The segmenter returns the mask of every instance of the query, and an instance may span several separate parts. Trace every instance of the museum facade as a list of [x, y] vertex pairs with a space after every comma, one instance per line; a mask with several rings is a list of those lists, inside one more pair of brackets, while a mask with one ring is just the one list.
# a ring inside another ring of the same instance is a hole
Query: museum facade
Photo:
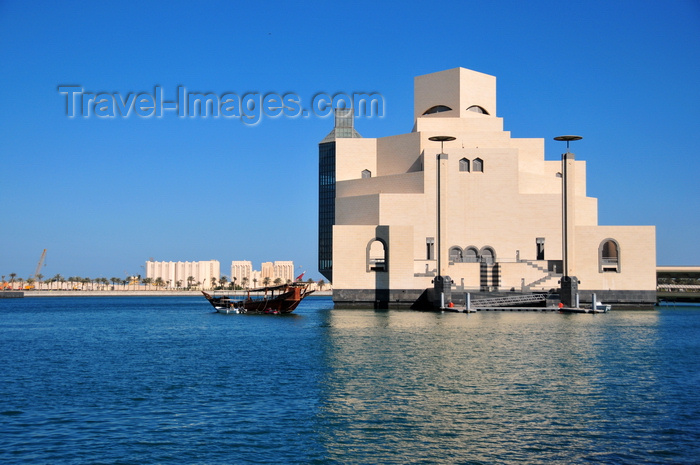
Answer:
[[460, 68], [415, 77], [414, 100], [414, 127], [411, 133], [378, 138], [363, 138], [354, 130], [352, 110], [336, 110], [335, 129], [319, 144], [319, 270], [333, 285], [335, 302], [386, 304], [415, 302], [432, 287], [437, 276], [449, 277], [453, 295], [468, 292], [545, 292], [558, 289], [563, 276], [576, 276], [582, 301], [592, 293], [611, 303], [655, 303], [656, 277], [655, 227], [651, 226], [598, 226], [598, 199], [586, 196], [586, 163], [567, 151], [561, 160], [547, 161], [544, 156], [544, 138], [513, 138], [503, 127], [503, 119], [496, 115], [496, 77]]

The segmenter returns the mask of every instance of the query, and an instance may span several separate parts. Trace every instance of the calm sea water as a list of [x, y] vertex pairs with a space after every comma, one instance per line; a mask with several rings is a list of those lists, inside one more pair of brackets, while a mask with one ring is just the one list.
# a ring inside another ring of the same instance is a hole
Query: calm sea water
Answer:
[[329, 298], [306, 299], [293, 316], [219, 315], [202, 298], [102, 297], [0, 299], [0, 464], [232, 464], [255, 463], [342, 464], [467, 463], [698, 463], [700, 455], [700, 307], [662, 308], [652, 311], [616, 311], [603, 315], [565, 315], [550, 313], [511, 313], [443, 314], [403, 311], [333, 310]]

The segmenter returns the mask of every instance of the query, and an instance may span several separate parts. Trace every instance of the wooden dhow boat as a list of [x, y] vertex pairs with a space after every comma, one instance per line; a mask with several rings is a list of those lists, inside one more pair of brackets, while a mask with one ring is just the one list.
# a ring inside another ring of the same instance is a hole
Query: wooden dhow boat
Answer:
[[293, 312], [304, 298], [315, 292], [309, 289], [309, 283], [295, 282], [274, 286], [247, 290], [245, 296], [213, 296], [203, 291], [201, 292], [218, 313], [273, 314], [287, 314]]

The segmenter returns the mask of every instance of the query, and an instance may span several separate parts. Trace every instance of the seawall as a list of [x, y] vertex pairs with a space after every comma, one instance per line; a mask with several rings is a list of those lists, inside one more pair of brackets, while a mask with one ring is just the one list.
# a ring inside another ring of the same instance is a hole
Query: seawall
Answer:
[[22, 291], [0, 291], [0, 298], [20, 298], [24, 297], [24, 292]]

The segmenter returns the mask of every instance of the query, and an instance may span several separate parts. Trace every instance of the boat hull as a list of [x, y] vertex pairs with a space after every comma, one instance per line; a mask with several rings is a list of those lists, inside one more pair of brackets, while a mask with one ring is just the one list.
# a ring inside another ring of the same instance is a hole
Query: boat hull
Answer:
[[242, 299], [238, 299], [227, 296], [214, 297], [203, 291], [205, 297], [216, 310], [217, 312], [229, 314], [233, 313], [252, 314], [285, 314], [292, 313], [303, 299], [315, 291], [308, 291], [308, 285], [293, 284], [268, 288], [264, 288], [256, 291], [264, 292], [261, 296], [253, 297], [249, 293], [247, 298]]
[[584, 314], [601, 313], [607, 313], [609, 309], [609, 305], [605, 307], [587, 308], [561, 308], [559, 313], [580, 313]]

